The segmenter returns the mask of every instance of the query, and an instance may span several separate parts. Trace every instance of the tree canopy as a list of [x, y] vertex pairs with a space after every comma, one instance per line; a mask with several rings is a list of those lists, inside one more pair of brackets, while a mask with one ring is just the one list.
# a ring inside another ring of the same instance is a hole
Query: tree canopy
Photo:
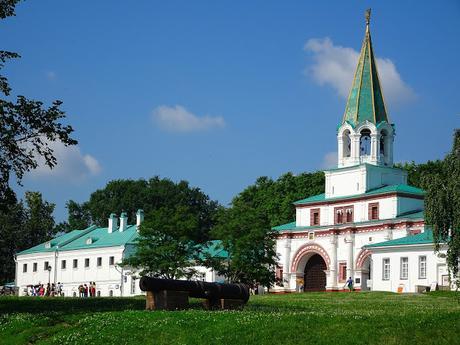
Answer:
[[[11, 88], [6, 77], [0, 74], [0, 95], [4, 96], [0, 100], [0, 202], [7, 199], [10, 187], [10, 182], [13, 174], [19, 185], [26, 171], [37, 168], [41, 161], [51, 169], [58, 163], [50, 142], [59, 141], [66, 145], [74, 145], [78, 142], [70, 136], [73, 131], [72, 126], [63, 124], [62, 121], [65, 117], [65, 113], [60, 109], [62, 102], [58, 100], [54, 101], [50, 107], [44, 107], [42, 102], [28, 99], [24, 96], [18, 95], [15, 101], [11, 100]], [[0, 19], [15, 15], [15, 6], [20, 1], [12, 0], [0, 1]], [[0, 73], [4, 67], [6, 62], [11, 59], [20, 58], [19, 54], [12, 52], [0, 50]]]
[[434, 240], [438, 251], [443, 244], [448, 244], [447, 255], [447, 262], [450, 270], [457, 278], [457, 286], [460, 285], [459, 269], [460, 247], [460, 130], [456, 129], [454, 136], [454, 140], [452, 150], [441, 163], [441, 169], [434, 174], [429, 175], [425, 177], [423, 182], [426, 187], [425, 208], [425, 223], [433, 228]]
[[145, 222], [140, 226], [139, 238], [135, 254], [126, 260], [124, 264], [142, 268], [142, 274], [167, 278], [191, 277], [195, 272], [192, 268], [199, 260], [201, 252], [209, 238], [209, 234], [214, 224], [218, 204], [203, 193], [197, 188], [191, 188], [185, 180], [176, 184], [166, 179], [153, 178], [146, 183], [148, 193], [142, 194], [151, 202], [142, 204], [146, 211]]
[[55, 205], [43, 200], [42, 195], [38, 192], [26, 192], [25, 197], [25, 201], [18, 201], [14, 195], [10, 194], [9, 199], [4, 201], [4, 206], [0, 211], [0, 283], [14, 279], [15, 269], [14, 255], [18, 252], [44, 242], [52, 238], [56, 233], [56, 229], [54, 223], [53, 213]]

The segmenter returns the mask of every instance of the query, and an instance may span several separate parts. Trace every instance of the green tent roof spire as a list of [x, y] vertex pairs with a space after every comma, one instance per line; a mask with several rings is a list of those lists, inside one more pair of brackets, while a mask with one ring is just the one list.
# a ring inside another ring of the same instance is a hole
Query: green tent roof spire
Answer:
[[342, 123], [347, 122], [355, 126], [367, 120], [377, 125], [380, 121], [389, 123], [389, 119], [387, 115], [385, 104], [373, 50], [369, 27], [370, 19], [370, 9], [368, 9], [365, 16], [366, 20], [366, 31], [352, 85], [348, 98]]

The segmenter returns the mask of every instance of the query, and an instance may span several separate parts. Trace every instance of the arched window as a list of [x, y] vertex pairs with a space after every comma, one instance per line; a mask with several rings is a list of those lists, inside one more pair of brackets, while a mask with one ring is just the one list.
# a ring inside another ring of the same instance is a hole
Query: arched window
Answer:
[[379, 147], [380, 155], [385, 157], [387, 149], [386, 151], [387, 132], [384, 130], [383, 129], [380, 133], [380, 140]]
[[368, 129], [363, 129], [360, 133], [361, 137], [360, 138], [360, 155], [362, 156], [366, 156], [370, 155], [371, 151], [371, 131]]
[[343, 132], [343, 157], [350, 157], [351, 153], [351, 143], [350, 132], [348, 129]]

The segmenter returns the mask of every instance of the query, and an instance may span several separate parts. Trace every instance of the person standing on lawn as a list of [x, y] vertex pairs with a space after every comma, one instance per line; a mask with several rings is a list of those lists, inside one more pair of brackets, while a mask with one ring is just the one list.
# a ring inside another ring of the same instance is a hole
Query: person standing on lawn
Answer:
[[351, 293], [352, 290], [353, 292], [353, 280], [350, 276], [346, 282], [346, 285]]

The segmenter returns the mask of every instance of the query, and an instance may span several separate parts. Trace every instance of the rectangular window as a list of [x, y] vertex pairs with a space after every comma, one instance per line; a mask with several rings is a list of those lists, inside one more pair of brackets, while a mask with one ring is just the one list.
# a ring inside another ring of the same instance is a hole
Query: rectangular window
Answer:
[[66, 269], [66, 260], [61, 260], [61, 269]]
[[78, 268], [78, 259], [73, 259], [73, 267], [74, 269]]
[[38, 264], [37, 263], [33, 263], [33, 272], [37, 272], [38, 268]]
[[344, 282], [347, 280], [347, 267], [346, 263], [339, 263], [339, 282], [343, 283]]
[[379, 218], [379, 204], [377, 203], [370, 203], [368, 206], [368, 219], [371, 220], [378, 220]]
[[309, 232], [308, 235], [308, 239], [310, 240], [314, 240], [315, 234], [314, 232]]
[[385, 280], [389, 280], [390, 278], [390, 260], [389, 258], [385, 258], [384, 260], [383, 258], [383, 262], [382, 279]]
[[419, 256], [419, 279], [426, 279], [426, 256]]
[[335, 216], [335, 224], [352, 223], [354, 220], [353, 212], [354, 210], [353, 206], [346, 206], [342, 207], [338, 207], [334, 208]]
[[403, 280], [407, 280], [408, 278], [408, 258], [406, 257], [402, 257], [400, 260], [400, 279]]
[[48, 270], [49, 264], [48, 260], [47, 262], [46, 260], [44, 263], [44, 270]]
[[90, 259], [89, 258], [85, 258], [85, 268], [88, 268], [90, 265]]
[[97, 260], [97, 265], [98, 267], [102, 266], [102, 257], [98, 257]]
[[23, 264], [23, 273], [26, 273], [27, 271], [27, 264]]
[[346, 223], [352, 223], [353, 221], [353, 208], [348, 208], [345, 210], [346, 216]]
[[318, 208], [316, 209], [311, 209], [310, 212], [310, 225], [312, 226], [321, 224], [320, 223], [320, 209]]
[[110, 266], [114, 265], [114, 256], [110, 256], [109, 259], [109, 265], [112, 265]]

